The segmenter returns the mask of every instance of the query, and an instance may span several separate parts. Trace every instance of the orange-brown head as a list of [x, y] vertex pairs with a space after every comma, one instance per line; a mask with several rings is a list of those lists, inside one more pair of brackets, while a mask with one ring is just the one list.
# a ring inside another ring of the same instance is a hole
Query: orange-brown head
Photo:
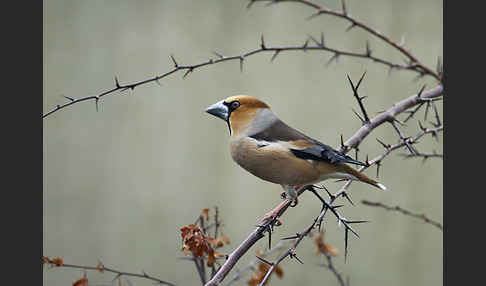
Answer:
[[226, 121], [231, 135], [235, 136], [250, 127], [252, 123], [256, 118], [259, 112], [263, 109], [269, 109], [270, 107], [262, 101], [254, 97], [245, 95], [238, 95], [229, 97], [212, 105], [205, 110], [207, 112]]

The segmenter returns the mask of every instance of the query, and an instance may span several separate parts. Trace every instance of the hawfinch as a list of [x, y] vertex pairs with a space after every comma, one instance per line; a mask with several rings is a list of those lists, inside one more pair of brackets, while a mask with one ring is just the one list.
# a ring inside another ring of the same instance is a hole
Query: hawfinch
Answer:
[[329, 146], [307, 136], [289, 126], [282, 121], [271, 111], [269, 106], [255, 97], [243, 95], [239, 95], [227, 98], [212, 105], [205, 110], [209, 113], [226, 121], [231, 136], [230, 141], [230, 149], [232, 158], [242, 167], [254, 175], [264, 180], [281, 185], [285, 191], [285, 197], [293, 203], [297, 203], [297, 196], [296, 189], [302, 186], [314, 184], [327, 179], [349, 179], [364, 182], [383, 190], [387, 190], [384, 185], [364, 175], [345, 163], [367, 166], [365, 164], [353, 159]]

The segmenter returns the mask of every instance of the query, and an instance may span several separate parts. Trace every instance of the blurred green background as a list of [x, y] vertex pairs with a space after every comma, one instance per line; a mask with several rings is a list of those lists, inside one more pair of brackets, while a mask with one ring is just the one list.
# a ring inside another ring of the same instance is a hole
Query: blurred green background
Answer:
[[[224, 122], [205, 113], [204, 109], [212, 103], [234, 94], [250, 94], [267, 102], [278, 116], [290, 125], [323, 142], [339, 148], [339, 135], [349, 138], [361, 125], [351, 109], [359, 110], [346, 78], [347, 73], [355, 82], [366, 69], [367, 74], [359, 90], [371, 116], [419, 90], [425, 82], [429, 89], [437, 84], [429, 77], [413, 81], [417, 74], [407, 71], [388, 73], [387, 68], [363, 59], [340, 57], [338, 64], [324, 65], [332, 54], [321, 52], [283, 52], [270, 64], [271, 54], [257, 54], [246, 59], [242, 73], [237, 60], [201, 68], [182, 80], [183, 71], [160, 80], [161, 86], [153, 83], [104, 97], [97, 113], [93, 102], [75, 104], [44, 119], [43, 251], [48, 257], [60, 256], [68, 263], [95, 266], [100, 259], [106, 266], [129, 272], [144, 272], [181, 285], [200, 285], [193, 263], [181, 259], [180, 227], [194, 222], [202, 209], [218, 206], [225, 225], [222, 230], [232, 241], [222, 250], [229, 252], [246, 237], [260, 218], [280, 201], [280, 186], [265, 182], [249, 174], [234, 163], [229, 154], [227, 127]], [[259, 2], [247, 11], [247, 0], [188, 1], [72, 1], [44, 0], [44, 112], [65, 101], [64, 95], [74, 98], [97, 94], [114, 87], [114, 75], [123, 84], [150, 78], [173, 69], [169, 55], [173, 54], [180, 64], [195, 64], [215, 57], [213, 51], [226, 55], [237, 55], [258, 47], [262, 33], [268, 46], [301, 45], [310, 34], [317, 38], [324, 31], [327, 45], [345, 50], [364, 51], [367, 39], [376, 56], [403, 63], [404, 56], [358, 28], [345, 33], [348, 23], [328, 15], [306, 20], [314, 10], [294, 2], [268, 6]], [[391, 191], [380, 192], [367, 185], [355, 183], [350, 188], [355, 207], [347, 203], [340, 209], [347, 218], [371, 220], [356, 227], [361, 238], [350, 237], [348, 262], [344, 264], [344, 230], [337, 227], [335, 219], [327, 220], [326, 241], [339, 248], [341, 254], [335, 259], [336, 267], [350, 279], [352, 285], [442, 285], [443, 233], [433, 226], [414, 218], [363, 205], [359, 201], [367, 199], [426, 213], [430, 218], [443, 222], [443, 160], [402, 159], [400, 150], [385, 158], [379, 178]], [[352, 15], [399, 42], [403, 35], [410, 50], [428, 66], [434, 68], [443, 51], [442, 1], [347, 0], [347, 8]], [[282, 262], [284, 280], [273, 278], [269, 285], [338, 285], [330, 270], [316, 266], [324, 258], [316, 256], [314, 243], [308, 238], [296, 250], [305, 265], [289, 260]], [[311, 194], [304, 194], [298, 206], [288, 211], [273, 236], [275, 245], [279, 238], [304, 230], [321, 209]], [[360, 159], [378, 156], [384, 150], [374, 138], [393, 144], [398, 138], [391, 125], [382, 125], [360, 145]], [[44, 269], [44, 285], [70, 285], [82, 276], [81, 269]], [[423, 152], [442, 151], [442, 133], [439, 143], [427, 136], [416, 147]], [[88, 272], [90, 285], [109, 284], [114, 275]], [[267, 240], [263, 238], [236, 266], [241, 269], [254, 259], [255, 250], [267, 247]], [[418, 133], [417, 120], [411, 120], [403, 130], [408, 136]], [[149, 280], [131, 278], [132, 285], [153, 285]], [[339, 1], [315, 1], [339, 10]], [[334, 192], [343, 184], [327, 181], [325, 185]], [[365, 172], [371, 176], [377, 175], [374, 167]], [[246, 285], [248, 275], [235, 285]], [[416, 116], [423, 121], [424, 109]], [[442, 103], [437, 104], [442, 116]]]

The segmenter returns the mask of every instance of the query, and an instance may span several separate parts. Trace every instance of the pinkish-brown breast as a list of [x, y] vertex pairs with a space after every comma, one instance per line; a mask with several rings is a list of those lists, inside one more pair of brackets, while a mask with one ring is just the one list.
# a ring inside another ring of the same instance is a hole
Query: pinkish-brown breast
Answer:
[[257, 146], [256, 140], [248, 137], [237, 137], [231, 139], [230, 147], [233, 160], [246, 170], [256, 176], [264, 180], [279, 184], [295, 186], [314, 183], [319, 180], [320, 174], [316, 167], [315, 163], [295, 157], [288, 149], [277, 144], [269, 144], [268, 146], [260, 147]]

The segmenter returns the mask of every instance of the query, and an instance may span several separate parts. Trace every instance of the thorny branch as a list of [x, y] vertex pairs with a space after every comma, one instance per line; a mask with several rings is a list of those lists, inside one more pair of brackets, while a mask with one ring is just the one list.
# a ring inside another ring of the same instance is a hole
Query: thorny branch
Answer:
[[[425, 100], [441, 97], [443, 90], [442, 84], [431, 89], [409, 97], [395, 104], [390, 108], [371, 119], [364, 125], [350, 138], [342, 144], [341, 152], [346, 152], [358, 146], [361, 141], [377, 127], [385, 122], [391, 122], [400, 114], [406, 110], [413, 107]], [[246, 252], [250, 248], [260, 239], [264, 236], [264, 231], [269, 231], [269, 235], [275, 221], [268, 221], [253, 231], [230, 255], [218, 272], [205, 286], [220, 284], [228, 273], [238, 261]], [[417, 140], [425, 134], [430, 133], [435, 134], [444, 128], [441, 126], [433, 129], [427, 128], [422, 129], [420, 133], [413, 137], [389, 147], [384, 153], [371, 161], [370, 160], [367, 167], [361, 167], [361, 171], [373, 164], [377, 164], [392, 151], [401, 147], [405, 146], [405, 142], [412, 143]], [[346, 190], [352, 181], [348, 181], [339, 191], [334, 194], [328, 194], [331, 198], [328, 204], [330, 207], [334, 201], [340, 196], [347, 197]], [[290, 204], [288, 201], [282, 209], [276, 217], [280, 217], [287, 209]], [[345, 247], [347, 248], [348, 227], [346, 228], [345, 235]], [[298, 191], [299, 196], [310, 186], [306, 186]], [[319, 221], [323, 217], [327, 209], [323, 209], [319, 217]], [[286, 257], [291, 255], [290, 253], [294, 254], [294, 249], [290, 248]], [[300, 241], [297, 236], [297, 246]], [[333, 207], [328, 209], [333, 210]]]
[[351, 228], [350, 224], [354, 224], [363, 223], [367, 221], [352, 221], [348, 220], [338, 213], [336, 209], [341, 206], [333, 206], [332, 204], [338, 197], [330, 195], [330, 201], [328, 202], [324, 199], [315, 191], [314, 186], [308, 186], [304, 189], [311, 191], [322, 203], [322, 208], [320, 213], [313, 221], [310, 226], [305, 229], [302, 233], [297, 233], [294, 237], [282, 238], [285, 239], [295, 239], [295, 240], [291, 248], [290, 248], [285, 252], [274, 262], [268, 262], [271, 267], [260, 284], [260, 286], [266, 285], [265, 284], [272, 273], [274, 271], [281, 261], [288, 257], [296, 259], [299, 263], [304, 264], [298, 257], [295, 252], [296, 248], [309, 233], [314, 229], [316, 225], [318, 226], [320, 231], [322, 221], [328, 210], [329, 210], [335, 215], [338, 220], [339, 225], [344, 225], [345, 229], [345, 259], [347, 255], [348, 235], [348, 231], [351, 231], [355, 236], [359, 237], [357, 233]]
[[[323, 33], [319, 41], [310, 35], [303, 45], [279, 47], [270, 47], [266, 45], [262, 34], [259, 48], [234, 56], [224, 56], [215, 52], [217, 58], [193, 65], [179, 65], [172, 55], [171, 59], [174, 65], [173, 69], [155, 77], [128, 84], [121, 84], [115, 76], [115, 87], [96, 95], [76, 99], [65, 96], [69, 101], [63, 105], [59, 105], [42, 116], [44, 118], [58, 111], [76, 103], [93, 100], [98, 111], [98, 102], [103, 96], [117, 92], [132, 90], [141, 85], [153, 82], [160, 84], [159, 80], [180, 71], [185, 71], [183, 78], [197, 69], [205, 66], [228, 61], [238, 61], [242, 72], [244, 60], [248, 57], [260, 53], [272, 53], [271, 62], [283, 51], [325, 51], [333, 54], [328, 64], [340, 56], [366, 58], [397, 70], [408, 70], [416, 72], [421, 76], [430, 75], [439, 81], [438, 86], [425, 91], [425, 85], [417, 95], [413, 95], [395, 104], [387, 110], [370, 119], [357, 92], [364, 74], [355, 87], [352, 81], [348, 78], [363, 115], [362, 121], [363, 125], [354, 135], [345, 142], [341, 142], [341, 152], [346, 153], [354, 148], [358, 150], [359, 143], [377, 127], [386, 122], [390, 123], [396, 129], [401, 141], [394, 145], [382, 144], [385, 148], [384, 153], [372, 160], [366, 159], [367, 166], [360, 167], [360, 172], [372, 165], [377, 165], [377, 173], [381, 162], [392, 151], [402, 147], [407, 147], [412, 154], [406, 156], [436, 157], [440, 154], [419, 153], [411, 147], [421, 137], [429, 133], [436, 136], [438, 132], [443, 130], [434, 101], [440, 98], [443, 92], [442, 79], [443, 69], [440, 58], [435, 72], [421, 63], [410, 51], [405, 49], [403, 44], [398, 44], [376, 30], [352, 17], [348, 12], [344, 0], [341, 11], [332, 10], [308, 0], [250, 0], [249, 7], [255, 2], [267, 2], [274, 4], [281, 2], [295, 2], [309, 6], [317, 10], [310, 18], [324, 14], [331, 15], [344, 19], [351, 23], [347, 31], [355, 27], [361, 28], [377, 38], [381, 39], [407, 57], [408, 62], [404, 64], [395, 63], [373, 56], [367, 41], [365, 53], [352, 52], [331, 48], [325, 45]], [[352, 181], [348, 181], [335, 195], [328, 192], [329, 201], [324, 200], [315, 190], [313, 186], [307, 186], [297, 191], [299, 197], [306, 189], [310, 191], [319, 198], [323, 205], [320, 213], [308, 228], [292, 237], [286, 239], [295, 239], [293, 245], [273, 263], [263, 260], [271, 266], [264, 279], [260, 285], [264, 285], [270, 275], [281, 261], [287, 257], [294, 258], [299, 262], [304, 263], [295, 255], [295, 250], [305, 236], [316, 226], [320, 227], [325, 215], [329, 209], [338, 219], [338, 223], [345, 226], [345, 258], [347, 253], [348, 231], [358, 235], [349, 225], [353, 223], [361, 223], [365, 221], [350, 221], [341, 216], [336, 210], [339, 206], [332, 205], [336, 199], [342, 196], [350, 200], [346, 192]], [[213, 265], [211, 278], [205, 285], [219, 285], [241, 257], [259, 240], [264, 237], [266, 231], [269, 235], [269, 242], [271, 242], [271, 233], [278, 217], [282, 216], [290, 205], [290, 201], [284, 201], [284, 206], [274, 219], [266, 221], [260, 225], [231, 253], [227, 257], [226, 261], [216, 273]], [[433, 128], [423, 128], [420, 123], [421, 131], [414, 137], [405, 137], [396, 124], [401, 122], [395, 117], [411, 108], [416, 108], [407, 112], [411, 115], [404, 121], [408, 120], [425, 104], [426, 106], [425, 119], [431, 106], [435, 110], [436, 119]], [[116, 273], [118, 278], [122, 276], [131, 276], [149, 279], [165, 285], [175, 285], [146, 274], [129, 273], [107, 268], [101, 265], [103, 271]], [[420, 218], [442, 229], [442, 225], [430, 220], [423, 215], [418, 215], [397, 207], [393, 208], [377, 203], [367, 203], [399, 211], [406, 214]], [[327, 267], [338, 277], [341, 285], [346, 285], [329, 259]], [[64, 267], [80, 268], [86, 270], [101, 270], [97, 267], [70, 265], [63, 264]], [[206, 282], [205, 274], [200, 273], [201, 282]], [[195, 261], [199, 272], [205, 263], [199, 264]], [[214, 227], [217, 234], [218, 222]], [[229, 284], [238, 279], [231, 280]]]
[[425, 214], [421, 213], [421, 214], [417, 213], [404, 209], [399, 206], [396, 206], [392, 207], [379, 202], [373, 202], [365, 200], [362, 200], [362, 204], [374, 207], [379, 207], [392, 211], [397, 211], [407, 215], [421, 219], [425, 222], [435, 226], [441, 230], [443, 230], [443, 225], [440, 223], [432, 220], [428, 218]]
[[153, 281], [157, 282], [159, 284], [167, 285], [171, 286], [175, 286], [175, 284], [165, 281], [153, 276], [147, 274], [146, 272], [142, 271], [142, 273], [133, 273], [120, 271], [115, 269], [104, 266], [101, 262], [96, 266], [87, 266], [70, 264], [66, 264], [62, 262], [62, 260], [51, 259], [47, 257], [43, 257], [43, 264], [47, 264], [53, 267], [58, 267], [73, 268], [87, 270], [95, 270], [99, 272], [108, 272], [116, 274], [115, 278], [113, 280], [119, 279], [123, 276], [135, 277], [142, 278]]
[[284, 245], [284, 241], [279, 241], [273, 248], [265, 250], [263, 253], [259, 255], [259, 257], [250, 262], [247, 266], [240, 270], [238, 269], [237, 268], [236, 273], [225, 285], [225, 286], [229, 286], [235, 282], [241, 279], [244, 274], [248, 272], [256, 269], [256, 267], [257, 263], [262, 260], [260, 258], [264, 258], [269, 255], [277, 251], [282, 249]]
[[[410, 70], [419, 73], [419, 76], [430, 75], [441, 81], [442, 79], [442, 71], [435, 72], [425, 66], [411, 53], [403, 48], [403, 45], [397, 44], [384, 35], [353, 18], [348, 14], [343, 0], [343, 11], [335, 11], [306, 0], [251, 0], [249, 6], [255, 2], [265, 1], [273, 3], [284, 2], [298, 2], [313, 7], [319, 11], [314, 15], [329, 14], [346, 19], [352, 23], [352, 27], [356, 26], [360, 27], [394, 47], [408, 57], [410, 63], [404, 64], [395, 63], [373, 56], [368, 41], [366, 44], [366, 50], [362, 53], [342, 50], [329, 47], [324, 43], [324, 36], [321, 32], [321, 37], [320, 42], [310, 35], [303, 45], [272, 47], [266, 46], [263, 34], [261, 37], [260, 47], [242, 54], [233, 56], [224, 56], [217, 52], [213, 52], [218, 58], [212, 58], [204, 62], [192, 65], [180, 65], [172, 54], [170, 58], [174, 66], [172, 70], [154, 77], [128, 84], [121, 84], [115, 75], [115, 87], [99, 94], [80, 98], [76, 98], [63, 96], [70, 101], [63, 104], [56, 105], [53, 109], [43, 115], [44, 118], [58, 111], [74, 104], [86, 101], [94, 101], [97, 112], [98, 110], [99, 100], [105, 96], [117, 92], [123, 92], [129, 90], [133, 90], [137, 87], [148, 83], [155, 82], [160, 85], [160, 80], [170, 75], [180, 71], [185, 71], [183, 78], [199, 68], [210, 65], [228, 61], [239, 61], [240, 71], [243, 71], [243, 62], [248, 57], [260, 53], [272, 53], [271, 62], [283, 51], [326, 51], [334, 54], [327, 63], [328, 64], [335, 60], [340, 56], [346, 56], [362, 58], [366, 58], [378, 63], [388, 66], [390, 70], [394, 69], [399, 70]], [[314, 42], [315, 46], [308, 45], [310, 41]], [[438, 64], [438, 67], [442, 68], [442, 64]]]
[[[409, 50], [405, 49], [404, 43], [402, 38], [402, 43], [399, 44], [395, 42], [390, 38], [353, 17], [349, 13], [345, 4], [345, 0], [341, 0], [342, 6], [342, 11], [333, 10], [327, 7], [320, 5], [309, 0], [251, 0], [246, 8], [250, 8], [255, 2], [268, 2], [269, 5], [284, 2], [293, 2], [305, 5], [311, 7], [317, 11], [308, 18], [309, 19], [325, 14], [335, 16], [347, 20], [351, 25], [345, 30], [348, 31], [355, 27], [358, 27], [364, 30], [370, 34], [382, 40], [386, 43], [394, 48], [407, 57], [408, 61], [409, 61], [406, 69], [413, 70], [419, 73], [420, 76], [428, 75], [432, 76], [439, 81], [442, 81], [442, 65], [439, 58], [436, 72], [426, 66], [418, 60], [416, 56], [412, 54]], [[366, 54], [371, 56], [371, 51], [367, 43]], [[337, 57], [341, 54], [337, 53], [333, 57]], [[394, 68], [392, 65], [390, 68]]]

